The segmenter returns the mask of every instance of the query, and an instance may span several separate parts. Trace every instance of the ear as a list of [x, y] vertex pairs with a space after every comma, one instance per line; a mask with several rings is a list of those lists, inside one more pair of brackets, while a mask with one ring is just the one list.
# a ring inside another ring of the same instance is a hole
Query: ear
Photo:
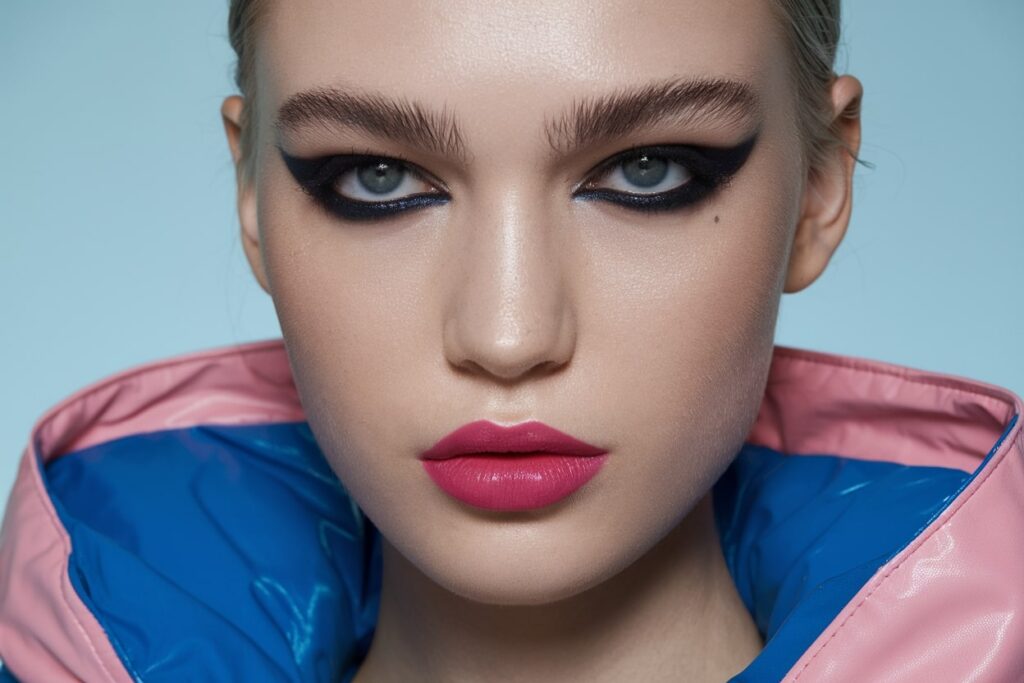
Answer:
[[859, 80], [852, 76], [844, 75], [834, 79], [831, 89], [832, 115], [833, 129], [838, 133], [841, 144], [835, 146], [818, 169], [809, 169], [803, 193], [801, 213], [796, 229], [783, 292], [800, 292], [820, 276], [846, 233], [852, 208], [852, 180], [861, 138], [860, 105], [863, 89]]
[[221, 107], [221, 114], [229, 147], [234, 164], [237, 184], [237, 209], [240, 221], [242, 245], [251, 269], [259, 284], [265, 291], [270, 292], [265, 268], [260, 251], [260, 236], [257, 218], [257, 207], [255, 181], [246, 173], [242, 157], [241, 139], [243, 122], [242, 117], [244, 99], [236, 94], [225, 99]]

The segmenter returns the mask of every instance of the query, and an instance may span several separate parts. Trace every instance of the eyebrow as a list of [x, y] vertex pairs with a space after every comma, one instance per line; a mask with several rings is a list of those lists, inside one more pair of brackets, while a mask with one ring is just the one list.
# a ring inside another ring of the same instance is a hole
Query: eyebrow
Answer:
[[392, 99], [381, 93], [363, 93], [335, 88], [317, 88], [300, 92], [288, 98], [278, 111], [275, 122], [277, 130], [294, 130], [311, 125], [339, 125], [358, 128], [374, 136], [395, 140], [445, 156], [451, 156], [464, 160], [467, 153], [464, 139], [452, 114], [446, 110], [436, 112], [408, 99]]
[[[589, 146], [625, 136], [631, 132], [664, 121], [680, 124], [717, 121], [728, 124], [739, 124], [755, 116], [760, 110], [759, 100], [750, 86], [739, 80], [700, 78], [696, 79], [669, 79], [651, 82], [638, 87], [629, 86], [602, 96], [576, 99], [560, 116], [545, 121], [544, 132], [550, 146], [556, 153], [571, 154]], [[443, 156], [454, 157], [464, 162], [468, 157], [465, 139], [453, 114], [446, 109], [438, 111], [404, 98], [393, 99], [381, 93], [352, 91], [332, 87], [310, 89], [290, 96], [278, 111], [274, 125], [280, 130], [297, 130], [310, 125], [354, 127], [374, 136], [393, 140]]]
[[589, 146], [625, 136], [634, 131], [663, 122], [692, 126], [705, 123], [722, 123], [728, 125], [740, 125], [755, 118], [760, 113], [760, 102], [752, 87], [741, 81], [716, 78], [670, 79], [652, 82], [640, 87], [626, 87], [605, 96], [575, 100], [568, 110], [557, 118], [547, 122], [545, 130], [551, 149], [564, 154], [571, 154]]

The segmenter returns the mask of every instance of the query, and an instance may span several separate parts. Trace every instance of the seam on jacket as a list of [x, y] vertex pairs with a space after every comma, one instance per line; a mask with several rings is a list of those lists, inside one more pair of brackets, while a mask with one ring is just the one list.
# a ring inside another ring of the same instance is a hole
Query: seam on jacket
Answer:
[[[1013, 408], [1014, 404], [1009, 392], [1001, 395], [990, 389], [966, 386], [966, 379], [928, 377], [915, 375], [887, 368], [873, 367], [850, 361], [837, 359], [828, 359], [808, 353], [814, 353], [782, 346], [779, 354], [787, 360], [800, 361], [836, 368], [842, 368], [879, 375], [886, 376], [921, 385], [938, 387], [965, 394], [987, 401], [995, 401], [1003, 407]], [[927, 370], [912, 369], [915, 373], [938, 374]], [[885, 361], [871, 361], [880, 363]]]
[[908, 554], [897, 564], [876, 580], [876, 584], [867, 592], [825, 642], [818, 646], [817, 650], [795, 675], [793, 679], [794, 683], [855, 615], [863, 604], [883, 585], [888, 578], [917, 553], [927, 540], [931, 538], [938, 530], [948, 525], [956, 514], [963, 508], [1002, 464], [1008, 460], [1013, 451], [1017, 451], [1024, 458], [1024, 447], [1020, 439], [1021, 423], [1014, 428], [1014, 438], [1003, 457], [979, 477], [976, 487], [955, 506], [943, 522], [934, 526], [930, 532], [919, 537], [910, 548]]
[[[31, 464], [33, 483], [32, 491], [42, 502], [46, 517], [57, 532], [58, 541], [68, 558], [71, 553], [70, 539], [66, 535], [47, 496], [42, 495], [40, 490], [44, 488], [39, 469], [39, 459], [33, 446], [28, 454], [32, 460]], [[73, 623], [83, 638], [98, 665], [105, 675], [108, 682], [116, 683], [116, 679], [107, 667], [90, 637], [75, 613], [66, 590], [71, 584], [66, 561], [60, 568], [61, 597]]]

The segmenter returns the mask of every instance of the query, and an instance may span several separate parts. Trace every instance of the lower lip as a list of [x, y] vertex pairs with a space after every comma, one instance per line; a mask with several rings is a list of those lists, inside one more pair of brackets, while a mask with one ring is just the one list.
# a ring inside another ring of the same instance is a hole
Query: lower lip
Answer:
[[512, 511], [538, 509], [562, 500], [580, 488], [596, 475], [608, 455], [578, 456], [543, 453], [524, 454], [473, 454], [441, 459], [426, 459], [422, 461], [426, 472], [440, 488], [453, 497], [472, 506], [491, 510]]

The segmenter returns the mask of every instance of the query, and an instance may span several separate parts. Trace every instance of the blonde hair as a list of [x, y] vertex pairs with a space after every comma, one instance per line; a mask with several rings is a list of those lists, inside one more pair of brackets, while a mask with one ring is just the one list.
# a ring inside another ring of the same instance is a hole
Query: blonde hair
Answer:
[[[802, 136], [805, 165], [812, 171], [820, 168], [837, 146], [844, 146], [838, 128], [843, 117], [850, 118], [859, 115], [860, 100], [856, 99], [838, 119], [833, 120], [830, 87], [835, 76], [834, 64], [840, 36], [840, 0], [770, 0], [790, 45], [789, 67], [796, 86], [797, 108], [797, 123]], [[236, 53], [235, 82], [245, 100], [241, 116], [241, 166], [244, 177], [251, 178], [257, 166], [256, 126], [251, 105], [256, 95], [255, 61], [258, 39], [258, 21], [267, 0], [230, 0], [228, 31], [230, 43]]]
[[234, 73], [234, 80], [244, 99], [240, 117], [240, 154], [239, 164], [244, 178], [249, 179], [253, 177], [258, 164], [256, 137], [257, 126], [254, 119], [252, 103], [256, 101], [255, 57], [258, 39], [257, 23], [266, 0], [230, 0], [228, 23], [228, 38], [237, 58]]
[[844, 119], [856, 118], [860, 112], [860, 98], [854, 99], [838, 117], [833, 118], [830, 87], [836, 76], [834, 66], [841, 33], [841, 0], [770, 0], [784, 30], [790, 46], [789, 68], [796, 87], [798, 125], [803, 137], [804, 156], [808, 169], [815, 170], [821, 168], [828, 156], [839, 146], [844, 147], [856, 160], [856, 155], [844, 143], [839, 131]]

